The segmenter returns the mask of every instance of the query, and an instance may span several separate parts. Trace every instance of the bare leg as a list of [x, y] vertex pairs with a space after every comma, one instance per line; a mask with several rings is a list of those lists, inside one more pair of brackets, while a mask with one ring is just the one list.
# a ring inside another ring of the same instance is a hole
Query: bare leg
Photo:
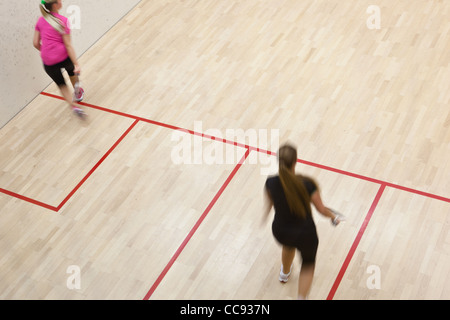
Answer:
[[74, 88], [75, 86], [75, 85], [78, 81], [79, 83], [79, 79], [78, 75], [74, 75], [76, 76], [69, 77], [71, 82], [73, 86]]
[[305, 300], [308, 295], [312, 284], [314, 273], [315, 268], [315, 264], [308, 264], [306, 265], [302, 265], [300, 272], [299, 280], [298, 285], [298, 299]]
[[73, 108], [74, 106], [74, 104], [72, 100], [72, 95], [67, 85], [65, 86], [63, 86], [59, 87], [60, 90], [66, 102]]
[[290, 269], [294, 258], [296, 249], [291, 247], [283, 246], [282, 249], [282, 257], [283, 273], [288, 274], [290, 273]]
[[65, 100], [76, 114], [80, 117], [83, 118], [85, 118], [86, 114], [83, 110], [80, 105], [75, 102], [73, 102], [71, 92], [68, 87], [69, 86], [62, 86], [61, 85], [60, 90]]

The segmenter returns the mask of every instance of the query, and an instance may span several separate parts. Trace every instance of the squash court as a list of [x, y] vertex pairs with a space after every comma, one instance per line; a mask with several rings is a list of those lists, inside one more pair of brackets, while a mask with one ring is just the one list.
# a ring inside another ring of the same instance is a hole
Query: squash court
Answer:
[[[299, 157], [297, 171], [317, 179], [324, 203], [346, 215], [346, 221], [336, 227], [314, 212], [320, 242], [310, 299], [450, 299], [450, 59], [450, 4], [446, 1], [414, 1], [262, 0], [258, 1], [214, 0], [208, 1], [142, 0], [79, 58], [86, 95], [83, 105], [89, 117], [83, 121], [72, 115], [55, 84], [50, 85], [0, 130], [0, 299], [189, 299], [224, 299], [277, 300], [296, 299], [300, 260], [295, 257], [292, 278], [284, 285], [278, 281], [281, 251], [271, 232], [272, 215], [263, 222], [263, 186], [268, 175], [276, 173], [276, 153], [278, 145], [289, 140], [298, 147]], [[380, 28], [370, 28], [371, 11], [366, 10], [374, 4], [380, 9]]]

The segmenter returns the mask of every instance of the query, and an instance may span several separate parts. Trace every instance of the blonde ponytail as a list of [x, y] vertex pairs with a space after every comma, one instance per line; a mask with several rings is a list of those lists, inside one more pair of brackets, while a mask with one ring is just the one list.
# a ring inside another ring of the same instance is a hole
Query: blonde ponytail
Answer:
[[304, 218], [311, 214], [310, 197], [306, 188], [300, 178], [292, 172], [292, 166], [297, 162], [297, 152], [295, 148], [289, 145], [285, 145], [280, 148], [278, 153], [279, 165], [279, 176], [290, 210], [301, 217]]
[[61, 21], [57, 18], [51, 13], [51, 9], [53, 4], [57, 3], [57, 0], [42, 0], [40, 6], [40, 10], [42, 15], [47, 22], [57, 31], [61, 34], [65, 34], [65, 28]]

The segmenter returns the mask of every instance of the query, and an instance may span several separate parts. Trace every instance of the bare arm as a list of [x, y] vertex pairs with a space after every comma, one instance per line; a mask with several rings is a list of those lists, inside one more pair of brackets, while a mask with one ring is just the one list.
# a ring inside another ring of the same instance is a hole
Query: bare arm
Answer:
[[[320, 193], [321, 192], [317, 191], [313, 193], [311, 197], [311, 201], [319, 213], [326, 217], [331, 219], [331, 221], [334, 221], [335, 220], [337, 216], [329, 209], [324, 205], [320, 195]], [[336, 222], [339, 223], [338, 219]]]
[[41, 49], [41, 41], [40, 32], [36, 30], [35, 31], [33, 39], [33, 45], [39, 52]]
[[81, 71], [81, 69], [78, 63], [76, 55], [72, 45], [71, 38], [70, 34], [64, 34], [62, 37], [69, 56], [73, 63], [75, 67], [75, 71], [74, 69], [75, 74], [79, 74]]

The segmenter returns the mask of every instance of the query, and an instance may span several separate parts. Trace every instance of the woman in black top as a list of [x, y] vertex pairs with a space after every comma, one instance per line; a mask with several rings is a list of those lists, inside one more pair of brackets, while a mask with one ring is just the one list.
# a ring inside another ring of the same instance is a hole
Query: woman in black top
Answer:
[[332, 223], [336, 225], [340, 222], [339, 217], [322, 203], [318, 187], [313, 179], [295, 174], [295, 168], [297, 161], [297, 152], [295, 148], [289, 145], [285, 145], [280, 148], [278, 153], [279, 169], [279, 175], [267, 178], [265, 186], [267, 203], [266, 217], [274, 206], [275, 214], [272, 226], [272, 231], [275, 238], [282, 246], [282, 264], [279, 278], [280, 282], [287, 282], [292, 268], [292, 263], [297, 249], [300, 253], [302, 260], [298, 286], [298, 299], [306, 299], [312, 283], [314, 272], [316, 255], [318, 244], [318, 239], [315, 224], [312, 216], [311, 201], [319, 213], [331, 219]]

